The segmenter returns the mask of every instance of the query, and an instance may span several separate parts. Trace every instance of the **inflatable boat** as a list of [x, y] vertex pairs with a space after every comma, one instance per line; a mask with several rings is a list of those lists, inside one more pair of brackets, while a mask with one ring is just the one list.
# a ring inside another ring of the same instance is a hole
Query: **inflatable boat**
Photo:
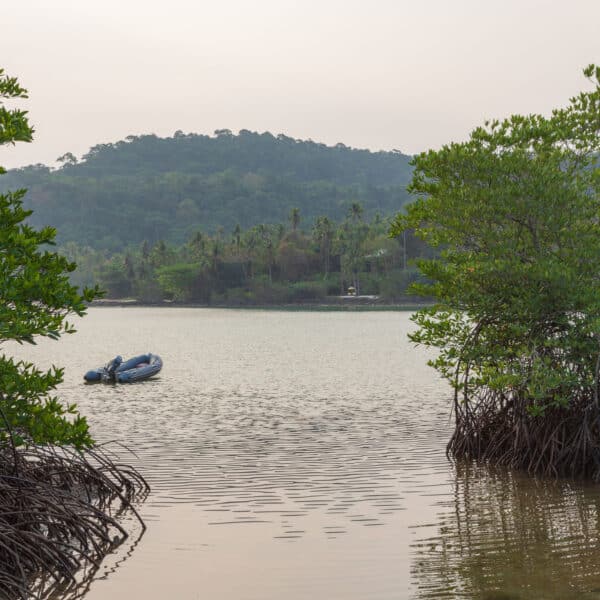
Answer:
[[149, 353], [133, 357], [124, 362], [120, 355], [116, 357], [104, 366], [87, 372], [84, 376], [84, 380], [89, 383], [101, 382], [108, 383], [132, 383], [142, 381], [155, 375], [162, 369], [162, 361], [160, 356]]

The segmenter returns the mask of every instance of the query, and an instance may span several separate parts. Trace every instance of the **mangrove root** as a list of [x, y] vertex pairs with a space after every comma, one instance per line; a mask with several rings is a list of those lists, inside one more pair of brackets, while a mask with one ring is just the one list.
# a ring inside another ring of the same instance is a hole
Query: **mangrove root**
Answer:
[[15, 454], [13, 447], [0, 448], [0, 598], [29, 600], [52, 597], [69, 598], [77, 597], [77, 591], [98, 567], [102, 558], [126, 540], [129, 534], [119, 522], [120, 515], [129, 510], [144, 530], [144, 524], [132, 505], [133, 500], [142, 498], [150, 490], [141, 475], [132, 467], [115, 463], [105, 448], [99, 447], [80, 452], [50, 446], [19, 448]]
[[509, 398], [489, 390], [476, 397], [455, 405], [455, 430], [447, 448], [448, 454], [456, 458], [472, 458], [548, 476], [581, 477], [600, 481], [600, 411], [591, 393], [582, 392], [580, 396], [572, 399], [568, 406], [548, 408], [543, 415], [534, 416], [527, 409], [527, 402], [517, 396]]

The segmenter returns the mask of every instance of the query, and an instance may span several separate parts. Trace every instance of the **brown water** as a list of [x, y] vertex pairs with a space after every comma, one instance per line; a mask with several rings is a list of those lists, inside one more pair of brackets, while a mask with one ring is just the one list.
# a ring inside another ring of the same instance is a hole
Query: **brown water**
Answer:
[[[147, 477], [153, 492], [140, 509], [149, 529], [135, 547], [125, 547], [107, 561], [85, 600], [158, 599], [287, 600], [480, 598], [486, 600], [600, 598], [600, 489], [589, 484], [542, 481], [483, 467], [449, 464], [443, 451], [451, 430], [447, 387], [426, 364], [427, 353], [410, 345], [405, 337], [410, 325], [408, 313], [331, 313], [184, 309], [96, 308], [78, 324], [79, 332], [62, 340], [14, 350], [43, 366], [66, 365], [65, 382], [58, 392], [64, 400], [77, 402], [99, 440], [124, 440], [138, 455], [126, 457]], [[140, 384], [116, 386], [84, 386], [81, 375], [119, 353], [126, 356], [149, 351], [161, 354], [165, 365], [158, 379]]]

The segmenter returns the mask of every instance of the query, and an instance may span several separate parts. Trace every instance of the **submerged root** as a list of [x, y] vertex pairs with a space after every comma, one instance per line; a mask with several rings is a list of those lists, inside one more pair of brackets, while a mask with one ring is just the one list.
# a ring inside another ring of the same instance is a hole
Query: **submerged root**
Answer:
[[456, 458], [467, 458], [486, 461], [537, 474], [555, 477], [562, 476], [600, 480], [600, 411], [591, 394], [584, 394], [572, 400], [568, 407], [547, 409], [543, 416], [532, 416], [526, 409], [526, 403], [518, 398], [507, 398], [489, 391], [479, 397], [456, 407], [455, 431], [447, 447], [448, 454]]
[[61, 598], [69, 597], [82, 583], [80, 574], [97, 568], [102, 558], [126, 540], [129, 535], [117, 519], [125, 511], [131, 511], [144, 530], [144, 524], [132, 505], [132, 501], [148, 493], [148, 485], [135, 469], [129, 466], [115, 463], [103, 448], [95, 448], [81, 453], [52, 447], [34, 447], [15, 451], [8, 448], [0, 448], [0, 598], [45, 598], [58, 591]]

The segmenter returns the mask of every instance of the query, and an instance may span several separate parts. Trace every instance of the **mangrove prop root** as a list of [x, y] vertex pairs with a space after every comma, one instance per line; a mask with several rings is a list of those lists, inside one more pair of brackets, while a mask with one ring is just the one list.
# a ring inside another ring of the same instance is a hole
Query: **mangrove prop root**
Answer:
[[532, 416], [527, 410], [527, 402], [517, 396], [510, 398], [489, 390], [469, 398], [468, 408], [463, 404], [455, 405], [455, 429], [447, 447], [448, 454], [454, 457], [481, 460], [537, 474], [555, 477], [564, 476], [600, 480], [600, 410], [593, 395], [587, 391], [572, 399], [567, 407], [548, 408], [542, 416]]
[[134, 467], [115, 463], [104, 448], [98, 447], [82, 452], [49, 446], [18, 448], [18, 471], [15, 470], [15, 448], [8, 445], [0, 448], [0, 599], [77, 598], [76, 590], [93, 576], [103, 557], [125, 541], [128, 535], [118, 518], [128, 510], [139, 522], [142, 530], [146, 527], [131, 503], [142, 498], [150, 491], [147, 484]]

